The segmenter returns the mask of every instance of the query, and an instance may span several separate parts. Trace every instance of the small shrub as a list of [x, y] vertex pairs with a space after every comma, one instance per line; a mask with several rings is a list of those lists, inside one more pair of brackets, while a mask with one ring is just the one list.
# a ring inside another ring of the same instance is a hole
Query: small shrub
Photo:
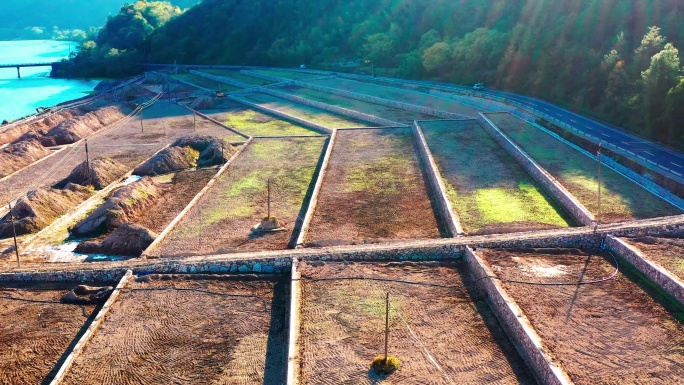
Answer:
[[399, 359], [393, 356], [389, 355], [386, 361], [384, 355], [376, 356], [370, 367], [375, 371], [379, 373], [386, 374], [390, 374], [397, 370], [400, 367], [401, 363]]

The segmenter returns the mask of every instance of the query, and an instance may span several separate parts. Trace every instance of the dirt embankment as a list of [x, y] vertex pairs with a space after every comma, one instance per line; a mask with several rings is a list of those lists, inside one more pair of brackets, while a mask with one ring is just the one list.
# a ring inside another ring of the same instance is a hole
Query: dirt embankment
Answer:
[[89, 235], [106, 232], [119, 227], [123, 224], [130, 221], [130, 218], [137, 216], [155, 202], [164, 193], [164, 187], [149, 177], [143, 177], [142, 179], [117, 189], [108, 199], [104, 204], [99, 207], [89, 216], [74, 226], [71, 230], [72, 235]]
[[87, 163], [83, 162], [74, 168], [66, 178], [55, 185], [59, 187], [72, 183], [82, 185], [89, 185], [98, 190], [102, 189], [125, 174], [129, 169], [124, 165], [110, 158], [95, 158]]
[[87, 241], [79, 244], [75, 250], [77, 253], [92, 254], [99, 254], [134, 257], [139, 257], [142, 253], [156, 238], [157, 234], [139, 225], [128, 223], [124, 223], [106, 237], [102, 242], [92, 241]]
[[0, 165], [3, 165], [0, 169], [0, 178], [7, 176], [20, 169], [27, 166], [36, 161], [50, 154], [50, 150], [41, 145], [39, 141], [34, 139], [26, 140], [11, 144], [1, 150], [0, 151]]
[[219, 139], [212, 136], [205, 136], [196, 135], [178, 138], [171, 146], [161, 151], [142, 165], [136, 168], [133, 173], [136, 175], [147, 175], [151, 176], [164, 174], [196, 167], [205, 167], [224, 163], [228, 157], [237, 151], [238, 147], [230, 144], [224, 143]]
[[13, 142], [28, 132], [38, 130], [45, 130], [55, 126], [64, 121], [81, 115], [85, 112], [77, 108], [73, 109], [65, 110], [38, 120], [28, 123], [17, 125], [0, 134], [0, 145], [8, 144]]

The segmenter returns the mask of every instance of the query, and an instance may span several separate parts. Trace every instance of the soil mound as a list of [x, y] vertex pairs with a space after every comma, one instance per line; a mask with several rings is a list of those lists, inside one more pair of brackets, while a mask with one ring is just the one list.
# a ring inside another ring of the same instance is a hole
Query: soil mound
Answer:
[[105, 232], [118, 227], [129, 221], [154, 203], [163, 192], [163, 187], [148, 176], [118, 189], [109, 197], [107, 201], [86, 218], [77, 224], [71, 229], [71, 233], [75, 235], [88, 235]]
[[119, 106], [108, 106], [65, 121], [50, 129], [41, 139], [41, 144], [47, 147], [66, 144], [71, 144], [96, 132], [108, 125], [113, 123], [121, 119], [126, 115]]
[[110, 296], [114, 289], [112, 286], [100, 287], [94, 287], [83, 285], [79, 285], [62, 296], [61, 302], [75, 304], [95, 304], [104, 303]]
[[0, 151], [0, 178], [8, 175], [50, 154], [51, 151], [42, 146], [39, 141], [32, 139], [11, 144], [1, 150]]
[[78, 245], [75, 251], [79, 253], [90, 254], [101, 254], [119, 256], [139, 257], [142, 253], [154, 240], [158, 235], [144, 227], [129, 223], [124, 223], [108, 236], [100, 243], [89, 241], [84, 242]]
[[196, 166], [199, 156], [199, 152], [190, 147], [170, 147], [161, 151], [144, 163], [138, 167], [132, 172], [136, 175], [147, 176], [159, 175], [191, 168]]
[[69, 183], [77, 184], [85, 186], [90, 185], [99, 190], [105, 187], [125, 174], [129, 169], [120, 163], [110, 158], [96, 158], [87, 163], [84, 161], [72, 170], [68, 177], [56, 184], [58, 188]]
[[152, 176], [186, 169], [194, 167], [205, 167], [224, 163], [228, 157], [237, 151], [237, 147], [230, 144], [225, 144], [217, 138], [210, 136], [193, 135], [179, 138], [168, 148], [161, 151], [146, 162], [134, 170], [134, 175], [148, 175]]
[[[12, 209], [12, 213], [15, 219], [15, 226], [17, 235], [29, 234], [37, 232], [48, 226], [56, 219], [65, 214], [73, 207], [86, 200], [90, 195], [92, 191], [87, 188], [79, 185], [69, 184], [62, 190], [54, 189], [40, 189], [31, 191], [24, 197], [20, 199]], [[12, 236], [12, 226], [8, 213], [0, 222], [0, 237], [5, 238]]]
[[29, 122], [24, 124], [20, 124], [4, 132], [0, 137], [0, 145], [1, 145], [13, 142], [20, 138], [25, 134], [37, 130], [42, 130], [46, 131], [50, 128], [55, 126], [60, 123], [75, 116], [83, 115], [79, 109], [70, 109], [68, 110], [64, 110], [37, 120]]
[[216, 107], [216, 102], [214, 98], [208, 97], [199, 97], [193, 101], [189, 106], [191, 108], [196, 110], [200, 110], [215, 109]]

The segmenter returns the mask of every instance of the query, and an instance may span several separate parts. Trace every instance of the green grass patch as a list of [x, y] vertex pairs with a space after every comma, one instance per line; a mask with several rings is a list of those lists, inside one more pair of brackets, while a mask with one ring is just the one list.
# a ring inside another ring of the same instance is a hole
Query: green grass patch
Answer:
[[210, 69], [203, 69], [198, 72], [210, 74], [223, 77], [246, 84], [253, 86], [267, 85], [275, 82], [271, 81], [242, 74], [239, 70], [232, 70]]
[[172, 75], [172, 77], [181, 80], [199, 87], [205, 88], [211, 90], [216, 90], [220, 89], [225, 92], [229, 92], [234, 91], [241, 88], [236, 87], [199, 76], [191, 74], [180, 74], [178, 75]]
[[239, 131], [251, 136], [292, 136], [315, 135], [320, 133], [309, 129], [295, 125], [289, 122], [272, 117], [253, 110], [246, 109], [231, 111], [231, 112], [225, 115], [223, 123], [238, 130]]
[[328, 128], [370, 127], [369, 125], [355, 119], [345, 117], [321, 110], [292, 102], [284, 99], [265, 94], [255, 93], [241, 94], [240, 97], [248, 101], [297, 117]]
[[251, 71], [261, 73], [272, 76], [280, 77], [286, 79], [290, 79], [301, 80], [313, 78], [322, 76], [318, 74], [314, 74], [298, 72], [282, 70], [255, 70]]
[[447, 188], [447, 194], [460, 219], [464, 231], [471, 233], [490, 227], [502, 227], [511, 223], [529, 223], [531, 227], [536, 225], [566, 227], [571, 225], [571, 220], [563, 211], [495, 141], [474, 121], [446, 121], [422, 124], [426, 139], [437, 163]]
[[[509, 114], [492, 114], [487, 116], [507, 135], [544, 168], [556, 178], [590, 211], [595, 214], [598, 212], [598, 162], [588, 157], [532, 125]], [[604, 166], [601, 171], [602, 184], [601, 189], [601, 216], [603, 221], [614, 221], [632, 219], [641, 219], [680, 214], [681, 211], [610, 169]]]

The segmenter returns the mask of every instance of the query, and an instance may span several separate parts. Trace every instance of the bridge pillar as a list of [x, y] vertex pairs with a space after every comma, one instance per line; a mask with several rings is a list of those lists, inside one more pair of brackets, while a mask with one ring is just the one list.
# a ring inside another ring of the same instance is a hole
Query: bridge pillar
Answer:
[[20, 66], [15, 67], [17, 68], [17, 74], [19, 79], [21, 79]]

